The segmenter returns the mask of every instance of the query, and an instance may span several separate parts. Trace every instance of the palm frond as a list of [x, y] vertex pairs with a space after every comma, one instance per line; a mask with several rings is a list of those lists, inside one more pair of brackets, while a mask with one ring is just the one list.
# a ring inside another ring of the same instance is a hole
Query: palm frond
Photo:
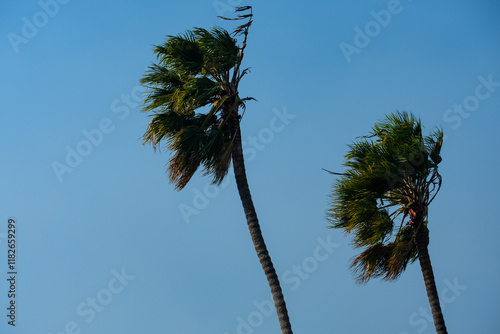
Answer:
[[201, 73], [204, 65], [204, 56], [196, 37], [197, 37], [193, 31], [187, 31], [185, 34], [177, 36], [168, 36], [167, 41], [162, 45], [158, 46], [153, 50], [157, 55], [160, 66], [164, 66], [169, 69], [184, 73], [187, 75], [197, 75]]
[[391, 255], [391, 245], [385, 245], [382, 243], [377, 243], [370, 246], [352, 260], [351, 268], [358, 284], [365, 284], [372, 278], [383, 276], [385, 275], [387, 263]]
[[426, 148], [429, 156], [432, 161], [436, 166], [442, 161], [441, 154], [441, 150], [443, 142], [443, 137], [444, 137], [442, 129], [436, 128], [432, 134], [430, 136], [426, 137]]
[[210, 31], [202, 28], [195, 28], [194, 33], [198, 42], [199, 46], [203, 52], [204, 62], [206, 73], [204, 73], [218, 76], [234, 67], [237, 61], [239, 49], [234, 38], [232, 38], [228, 32], [222, 28], [218, 27], [214, 27]]

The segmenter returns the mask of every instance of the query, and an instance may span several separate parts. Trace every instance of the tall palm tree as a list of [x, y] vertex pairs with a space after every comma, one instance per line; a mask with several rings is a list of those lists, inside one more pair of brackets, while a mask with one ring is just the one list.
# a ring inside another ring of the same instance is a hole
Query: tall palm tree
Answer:
[[374, 125], [371, 136], [366, 136], [349, 146], [345, 164], [347, 170], [343, 173], [333, 173], [341, 176], [334, 184], [330, 214], [330, 220], [334, 228], [342, 228], [347, 234], [354, 233], [354, 247], [364, 249], [353, 261], [351, 265], [359, 283], [366, 283], [370, 278], [381, 277], [386, 280], [396, 280], [406, 268], [409, 263], [419, 260], [436, 329], [439, 334], [447, 333], [441, 309], [428, 250], [429, 238], [429, 231], [427, 227], [428, 207], [441, 187], [442, 178], [438, 172], [438, 166], [442, 159], [440, 153], [443, 141], [443, 130], [437, 129], [428, 136], [423, 136], [421, 121], [408, 112], [398, 112], [387, 116], [385, 120]]
[[[242, 145], [240, 126], [242, 115], [241, 110], [245, 111], [245, 102], [254, 98], [249, 97], [240, 98], [238, 88], [241, 79], [249, 70], [241, 68], [249, 28], [252, 23], [252, 7], [246, 6], [236, 8], [237, 17], [228, 20], [248, 20], [246, 23], [236, 28], [232, 36], [225, 30], [219, 27], [208, 30], [197, 28], [178, 36], [168, 36], [165, 43], [155, 48], [158, 63], [151, 66], [141, 82], [148, 87], [148, 95], [145, 100], [144, 112], [152, 112], [152, 117], [144, 136], [144, 141], [152, 144], [155, 150], [163, 140], [173, 155], [169, 162], [168, 173], [171, 181], [177, 190], [181, 190], [189, 181], [198, 168], [202, 167], [206, 175], [212, 176], [214, 184], [220, 184], [228, 173], [232, 161], [236, 182], [253, 243], [271, 289], [281, 328], [283, 333], [292, 333], [286, 306], [276, 271], [267, 250], [261, 231], [247, 181]], [[242, 36], [242, 43], [239, 47], [235, 36]]]

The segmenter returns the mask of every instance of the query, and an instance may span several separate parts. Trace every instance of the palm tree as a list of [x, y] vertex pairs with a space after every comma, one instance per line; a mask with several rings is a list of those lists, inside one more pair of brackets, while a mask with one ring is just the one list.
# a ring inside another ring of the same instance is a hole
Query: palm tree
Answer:
[[437, 333], [447, 333], [441, 309], [428, 250], [429, 232], [427, 225], [428, 207], [441, 187], [442, 178], [438, 172], [438, 166], [442, 159], [440, 153], [443, 141], [443, 132], [439, 128], [427, 136], [423, 137], [421, 121], [408, 112], [398, 112], [387, 116], [385, 120], [374, 125], [371, 136], [366, 136], [349, 146], [349, 151], [345, 157], [347, 170], [343, 173], [330, 173], [342, 176], [335, 182], [329, 216], [333, 228], [342, 228], [347, 234], [354, 233], [353, 247], [365, 249], [352, 261], [351, 267], [359, 283], [366, 283], [370, 278], [381, 277], [386, 280], [396, 280], [406, 268], [409, 263], [419, 260]]
[[[152, 112], [151, 118], [144, 136], [144, 141], [152, 144], [155, 150], [163, 140], [173, 153], [168, 165], [168, 174], [176, 189], [181, 191], [201, 165], [205, 174], [212, 176], [214, 184], [220, 184], [228, 173], [232, 161], [236, 182], [253, 243], [271, 289], [281, 328], [283, 333], [292, 333], [286, 306], [278, 278], [263, 238], [251, 196], [247, 180], [244, 161], [240, 128], [242, 115], [240, 111], [245, 109], [245, 102], [254, 99], [250, 97], [240, 98], [238, 88], [241, 79], [249, 70], [241, 68], [249, 28], [252, 23], [252, 7], [246, 6], [236, 8], [237, 17], [228, 20], [248, 20], [246, 23], [236, 28], [232, 36], [225, 30], [219, 27], [208, 30], [197, 28], [178, 36], [168, 36], [165, 43], [155, 48], [158, 63], [151, 66], [141, 82], [149, 88], [143, 112]], [[241, 46], [237, 45], [236, 36], [242, 36], [243, 40]]]

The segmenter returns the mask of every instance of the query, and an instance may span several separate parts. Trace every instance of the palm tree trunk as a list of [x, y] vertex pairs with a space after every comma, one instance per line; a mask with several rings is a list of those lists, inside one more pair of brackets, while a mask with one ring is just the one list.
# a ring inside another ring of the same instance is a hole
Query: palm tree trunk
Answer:
[[238, 117], [232, 117], [231, 128], [231, 133], [235, 133], [232, 152], [233, 167], [238, 190], [242, 203], [248, 226], [255, 249], [270, 286], [281, 329], [283, 334], [292, 334], [291, 326], [282, 290], [274, 267], [266, 247], [261, 231], [251, 196], [247, 180], [245, 168], [239, 123]]
[[425, 230], [423, 223], [420, 223], [416, 230], [416, 240], [417, 244], [419, 261], [423, 275], [425, 285], [437, 334], [447, 334], [447, 330], [445, 324], [441, 308], [432, 267], [428, 250], [428, 236]]

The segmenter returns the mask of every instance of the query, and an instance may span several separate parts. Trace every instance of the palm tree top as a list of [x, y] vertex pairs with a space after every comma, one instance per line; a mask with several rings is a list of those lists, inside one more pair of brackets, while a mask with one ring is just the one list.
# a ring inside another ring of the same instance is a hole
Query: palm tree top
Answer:
[[407, 112], [397, 112], [387, 116], [384, 120], [375, 124], [370, 135], [362, 137], [349, 146], [349, 151], [345, 156], [347, 169], [334, 184], [334, 188], [329, 216], [333, 228], [342, 228], [348, 234], [354, 234], [353, 243], [356, 248], [367, 248], [353, 261], [352, 266], [360, 283], [366, 282], [372, 277], [382, 277], [388, 280], [396, 279], [404, 270], [407, 264], [417, 259], [417, 251], [412, 228], [417, 227], [426, 229], [427, 209], [441, 187], [441, 177], [438, 171], [438, 166], [442, 159], [440, 154], [443, 141], [443, 133], [441, 129], [436, 129], [428, 136], [422, 135], [422, 122], [412, 114]]
[[[213, 183], [220, 183], [227, 174], [231, 159], [231, 152], [234, 135], [229, 129], [228, 122], [232, 117], [240, 118], [238, 111], [251, 97], [240, 98], [238, 91], [239, 82], [249, 69], [241, 69], [249, 28], [252, 22], [252, 9], [248, 6], [236, 8], [237, 15], [236, 20], [248, 19], [246, 23], [236, 28], [232, 35], [219, 26], [209, 29], [195, 28], [177, 36], [167, 36], [166, 41], [154, 48], [158, 61], [151, 66], [140, 82], [148, 88], [142, 111], [151, 113], [151, 120], [143, 137], [145, 143], [151, 143], [156, 150], [162, 141], [174, 154], [169, 163], [168, 173], [172, 182], [179, 191], [187, 184], [200, 165], [206, 174], [213, 175]], [[243, 36], [242, 45], [238, 46], [236, 36]]]

